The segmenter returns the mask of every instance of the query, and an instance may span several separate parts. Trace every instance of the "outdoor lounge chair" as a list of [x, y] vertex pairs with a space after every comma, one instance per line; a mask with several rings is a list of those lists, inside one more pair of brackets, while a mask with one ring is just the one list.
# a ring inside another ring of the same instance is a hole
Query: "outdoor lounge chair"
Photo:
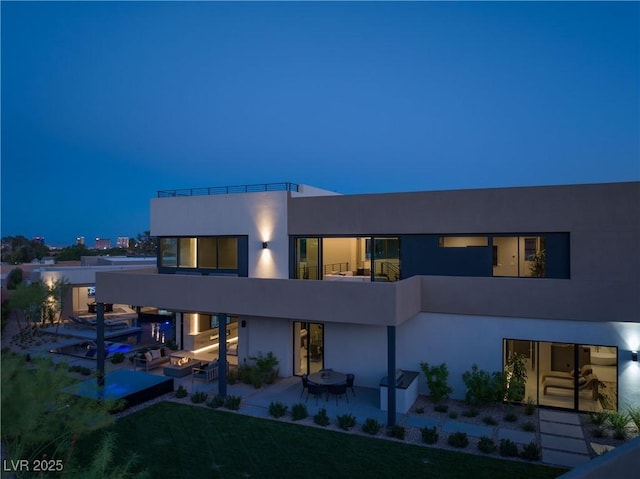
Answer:
[[106, 328], [113, 329], [127, 328], [129, 327], [129, 323], [127, 321], [123, 320], [109, 320], [105, 319], [104, 322]]
[[69, 316], [69, 319], [74, 323], [81, 326], [90, 327], [94, 327], [97, 325], [97, 321], [95, 319], [91, 319], [83, 318], [75, 316]]
[[197, 379], [203, 380], [206, 383], [210, 382], [217, 378], [218, 374], [218, 360], [216, 359], [203, 366], [197, 367], [192, 368], [192, 390], [193, 388], [193, 381]]

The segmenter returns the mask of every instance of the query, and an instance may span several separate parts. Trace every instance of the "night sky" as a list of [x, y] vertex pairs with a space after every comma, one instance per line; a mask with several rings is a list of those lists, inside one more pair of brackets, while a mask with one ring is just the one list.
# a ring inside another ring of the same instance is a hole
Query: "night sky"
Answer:
[[69, 245], [82, 235], [90, 246], [95, 237], [133, 236], [149, 229], [149, 204], [157, 190], [288, 181], [303, 183], [347, 194], [382, 192], [628, 181], [640, 179], [640, 2], [352, 2], [191, 2], [1, 2], [1, 137], [2, 236], [45, 236], [48, 244]]

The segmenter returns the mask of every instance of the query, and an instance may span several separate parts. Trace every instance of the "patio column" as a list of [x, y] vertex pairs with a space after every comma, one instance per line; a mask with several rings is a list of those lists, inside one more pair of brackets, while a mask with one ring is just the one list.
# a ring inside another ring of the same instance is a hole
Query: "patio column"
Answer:
[[219, 346], [218, 369], [218, 392], [221, 397], [226, 397], [227, 393], [227, 349], [226, 345], [227, 331], [227, 315], [223, 313], [218, 315]]
[[387, 427], [393, 427], [396, 423], [396, 385], [395, 381], [396, 359], [396, 326], [387, 326], [387, 400], [388, 404], [387, 411]]
[[97, 335], [96, 339], [97, 349], [97, 385], [100, 387], [105, 385], [105, 365], [104, 336], [105, 329], [104, 320], [104, 303], [98, 301], [96, 305], [97, 321]]

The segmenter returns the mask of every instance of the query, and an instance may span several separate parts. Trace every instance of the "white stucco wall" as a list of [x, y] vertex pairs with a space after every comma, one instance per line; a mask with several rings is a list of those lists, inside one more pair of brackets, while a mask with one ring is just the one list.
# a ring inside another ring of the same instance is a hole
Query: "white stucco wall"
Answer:
[[280, 376], [292, 376], [292, 328], [290, 320], [255, 317], [240, 317], [239, 321], [246, 320], [246, 328], [240, 327], [239, 348], [239, 362], [246, 358], [258, 355], [261, 351], [264, 355], [271, 351], [279, 361]]

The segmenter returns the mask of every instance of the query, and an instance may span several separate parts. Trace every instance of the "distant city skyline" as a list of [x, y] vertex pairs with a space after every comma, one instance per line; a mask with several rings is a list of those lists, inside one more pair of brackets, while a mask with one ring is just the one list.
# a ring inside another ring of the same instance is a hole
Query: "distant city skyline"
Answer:
[[288, 181], [316, 186], [346, 194], [630, 181], [640, 180], [640, 2], [1, 2], [2, 119], [1, 236], [44, 236], [49, 244], [67, 246], [83, 235], [89, 245], [97, 238], [133, 237], [149, 229], [149, 204], [159, 190]]

